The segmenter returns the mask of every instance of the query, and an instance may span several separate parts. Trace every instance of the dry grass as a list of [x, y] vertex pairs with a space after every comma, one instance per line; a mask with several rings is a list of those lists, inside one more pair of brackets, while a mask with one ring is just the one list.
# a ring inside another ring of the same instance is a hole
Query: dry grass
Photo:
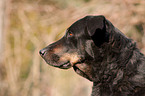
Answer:
[[123, 0], [125, 1], [119, 0], [80, 0], [79, 2], [76, 0], [48, 0], [47, 2], [44, 0], [8, 0], [6, 3], [5, 29], [4, 38], [4, 53], [1, 55], [4, 57], [3, 61], [0, 65], [0, 96], [79, 96], [87, 96], [91, 93], [91, 89], [92, 83], [85, 79], [79, 76], [71, 69], [67, 70], [63, 70], [51, 67], [46, 64], [39, 56], [38, 51], [45, 46], [58, 39], [64, 34], [66, 28], [70, 26], [73, 22], [80, 18], [89, 14], [97, 15], [102, 14], [106, 16], [111, 22], [123, 32], [130, 37], [134, 39], [138, 42], [138, 46], [140, 47], [142, 52], [145, 53], [145, 19], [144, 21], [145, 13], [145, 0]]

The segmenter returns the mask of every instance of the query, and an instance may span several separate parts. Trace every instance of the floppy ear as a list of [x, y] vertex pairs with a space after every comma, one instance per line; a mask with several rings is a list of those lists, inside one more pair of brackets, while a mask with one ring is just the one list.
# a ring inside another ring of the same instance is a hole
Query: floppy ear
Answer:
[[108, 28], [106, 24], [107, 21], [106, 20], [104, 16], [88, 16], [87, 23], [87, 30], [89, 35], [92, 39], [94, 41], [95, 45], [99, 47], [100, 46], [105, 42], [109, 42], [109, 33], [107, 32], [107, 28]]

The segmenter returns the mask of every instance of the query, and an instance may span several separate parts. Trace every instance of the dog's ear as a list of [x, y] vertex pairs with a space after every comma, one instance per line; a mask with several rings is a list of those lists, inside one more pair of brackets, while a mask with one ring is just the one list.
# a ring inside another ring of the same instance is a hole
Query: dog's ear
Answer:
[[88, 34], [92, 39], [94, 41], [95, 45], [99, 47], [100, 46], [105, 42], [109, 42], [109, 33], [107, 32], [108, 28], [108, 26], [106, 22], [108, 22], [105, 18], [105, 17], [101, 15], [99, 16], [87, 16], [87, 22], [86, 22]]

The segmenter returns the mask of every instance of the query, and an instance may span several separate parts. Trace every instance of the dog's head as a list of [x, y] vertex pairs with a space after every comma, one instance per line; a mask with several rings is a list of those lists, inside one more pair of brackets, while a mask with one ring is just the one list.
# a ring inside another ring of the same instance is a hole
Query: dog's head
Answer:
[[73, 67], [76, 72], [80, 75], [92, 81], [93, 80], [92, 75], [92, 63], [96, 62], [97, 58], [99, 61], [99, 56], [101, 56], [101, 52], [100, 48], [104, 45], [109, 43], [110, 38], [112, 30], [116, 30], [111, 23], [107, 20], [106, 20], [104, 16], [87, 16], [77, 21], [69, 27], [66, 31], [66, 33], [61, 39], [41, 50], [40, 49], [40, 54], [45, 61], [52, 66], [64, 69], [67, 69]]

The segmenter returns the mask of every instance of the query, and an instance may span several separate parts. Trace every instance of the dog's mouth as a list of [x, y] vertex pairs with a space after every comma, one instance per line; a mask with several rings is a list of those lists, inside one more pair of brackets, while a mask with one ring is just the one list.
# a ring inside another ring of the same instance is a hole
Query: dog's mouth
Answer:
[[[69, 61], [59, 66], [58, 67], [62, 69], [68, 69], [72, 67], [71, 63]], [[56, 67], [56, 66], [55, 65], [55, 67]]]
[[87, 64], [85, 60], [80, 60], [82, 61], [77, 62], [74, 64], [69, 61], [65, 62], [67, 63], [60, 64], [56, 63], [58, 64], [52, 64], [53, 67], [56, 67], [62, 69], [68, 69], [72, 67], [73, 67], [74, 71], [81, 76], [88, 79], [88, 80], [93, 81], [92, 77], [91, 73], [92, 75], [92, 71], [90, 70], [92, 70], [90, 66], [90, 65]]
[[68, 69], [72, 67], [73, 67], [74, 71], [81, 76], [88, 79], [88, 80], [93, 81], [92, 77], [91, 73], [92, 75], [92, 71], [90, 70], [92, 70], [89, 64], [86, 63], [86, 60], [80, 60], [80, 61], [73, 64], [73, 63], [69, 61], [63, 62], [54, 62], [44, 59], [47, 63], [48, 64], [54, 67], [56, 67], [62, 69]]
[[55, 63], [50, 63], [46, 61], [48, 64], [54, 67], [56, 67], [62, 69], [68, 69], [72, 67], [71, 63], [69, 61], [65, 63], [59, 64], [57, 63], [53, 64]]

